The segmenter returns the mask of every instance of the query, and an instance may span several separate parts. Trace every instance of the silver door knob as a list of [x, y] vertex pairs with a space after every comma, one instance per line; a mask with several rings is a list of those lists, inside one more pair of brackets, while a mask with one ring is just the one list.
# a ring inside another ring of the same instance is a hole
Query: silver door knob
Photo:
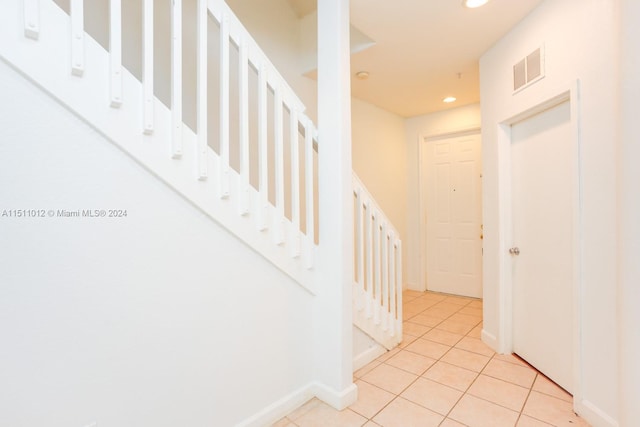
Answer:
[[520, 251], [518, 247], [514, 247], [509, 249], [509, 253], [512, 255], [516, 255], [516, 256], [520, 254]]

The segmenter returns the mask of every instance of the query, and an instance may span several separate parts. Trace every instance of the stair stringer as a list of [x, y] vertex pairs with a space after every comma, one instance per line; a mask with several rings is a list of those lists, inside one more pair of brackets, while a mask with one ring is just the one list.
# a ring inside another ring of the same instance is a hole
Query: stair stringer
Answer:
[[[209, 147], [206, 160], [210, 176], [209, 180], [199, 180], [197, 176], [196, 134], [186, 126], [182, 125], [183, 153], [180, 159], [171, 158], [171, 111], [154, 97], [154, 131], [150, 136], [143, 133], [142, 84], [123, 67], [122, 72], [123, 96], [122, 105], [117, 108], [110, 107], [109, 92], [109, 53], [85, 32], [85, 69], [82, 77], [71, 74], [70, 17], [52, 2], [46, 1], [40, 2], [40, 30], [37, 40], [25, 38], [21, 2], [10, 1], [3, 3], [3, 12], [0, 16], [0, 58], [27, 78], [88, 124], [150, 172], [203, 212], [277, 267], [312, 294], [314, 286], [314, 268], [307, 268], [303, 258], [313, 259], [316, 246], [303, 235], [303, 247], [309, 249], [298, 257], [291, 256], [286, 244], [276, 245], [269, 230], [259, 231], [253, 213], [258, 208], [259, 194], [250, 186], [251, 209], [249, 215], [239, 215], [234, 195], [239, 193], [239, 173], [230, 169], [230, 197], [222, 199], [218, 196], [218, 188], [214, 178], [219, 170], [219, 156]], [[294, 226], [284, 217], [286, 236], [292, 236]], [[268, 205], [268, 225], [276, 215], [274, 206]]]

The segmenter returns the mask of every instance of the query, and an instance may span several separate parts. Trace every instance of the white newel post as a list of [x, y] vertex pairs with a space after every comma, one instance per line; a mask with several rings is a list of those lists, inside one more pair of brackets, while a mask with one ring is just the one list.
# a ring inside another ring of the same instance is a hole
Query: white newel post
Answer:
[[619, 362], [619, 426], [629, 426], [637, 424], [640, 417], [640, 405], [638, 405], [638, 393], [640, 381], [640, 367], [638, 363], [640, 356], [640, 311], [636, 308], [640, 297], [640, 194], [637, 189], [640, 178], [640, 169], [637, 164], [640, 159], [640, 142], [638, 137], [637, 114], [637, 103], [640, 96], [640, 30], [637, 24], [640, 20], [640, 4], [635, 0], [622, 0], [621, 7], [620, 92], [621, 96], [620, 115], [620, 134], [618, 178], [618, 236], [619, 272], [618, 276]]
[[353, 252], [353, 211], [351, 137], [349, 20], [349, 0], [324, 0], [318, 2], [318, 141], [319, 229], [317, 301], [315, 307], [315, 362], [318, 384], [317, 396], [339, 410], [356, 401], [357, 389], [352, 380], [352, 320]]

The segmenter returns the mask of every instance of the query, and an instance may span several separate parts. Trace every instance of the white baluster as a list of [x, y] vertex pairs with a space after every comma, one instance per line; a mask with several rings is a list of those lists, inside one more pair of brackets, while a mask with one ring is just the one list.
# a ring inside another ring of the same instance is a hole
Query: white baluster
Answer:
[[143, 74], [142, 78], [143, 92], [143, 133], [148, 134], [153, 133], [154, 127], [154, 71], [153, 60], [154, 38], [154, 27], [153, 22], [154, 12], [153, 8], [154, 4], [154, 0], [144, 0], [143, 7]]
[[24, 0], [23, 4], [24, 6], [24, 35], [29, 38], [36, 40], [39, 38], [40, 27], [39, 14], [39, 0]]
[[380, 318], [382, 301], [381, 288], [381, 264], [382, 263], [380, 245], [381, 247], [380, 220], [378, 212], [374, 210], [373, 217], [373, 227], [374, 237], [373, 241], [374, 261], [374, 303], [373, 307], [374, 313], [374, 321], [376, 325], [380, 324], [381, 319]]
[[300, 178], [299, 155], [299, 129], [298, 112], [292, 107], [290, 117], [291, 171], [291, 186], [292, 232], [289, 240], [291, 245], [290, 255], [295, 258], [299, 257], [300, 253], [300, 199]]
[[199, 180], [206, 180], [208, 177], [208, 169], [207, 160], [209, 148], [208, 147], [208, 13], [207, 0], [198, 0], [197, 5], [197, 81], [197, 92], [196, 96], [197, 110], [197, 142], [196, 147], [197, 175]]
[[386, 222], [383, 222], [381, 228], [381, 246], [380, 244], [382, 263], [381, 262], [382, 272], [382, 279], [381, 284], [382, 290], [381, 294], [382, 298], [383, 318], [383, 330], [388, 330], [389, 316], [389, 279], [388, 270], [389, 262], [388, 245], [387, 226]]
[[219, 198], [225, 198], [229, 197], [229, 183], [230, 167], [229, 160], [230, 152], [229, 148], [230, 110], [230, 95], [229, 91], [230, 81], [230, 57], [229, 34], [229, 17], [224, 12], [220, 24], [220, 128], [220, 139]]
[[117, 108], [121, 106], [123, 101], [122, 76], [122, 27], [121, 0], [110, 0], [110, 22], [109, 45], [110, 71], [110, 103], [111, 107]]
[[182, 152], [182, 77], [182, 0], [172, 0], [171, 15], [171, 116], [171, 124], [172, 128], [171, 137], [171, 154], [173, 158], [181, 158]]
[[397, 318], [396, 322], [398, 334], [398, 340], [399, 342], [402, 338], [403, 312], [402, 303], [402, 294], [403, 290], [402, 275], [402, 252], [401, 241], [398, 239], [396, 242], [397, 266], [396, 271], [396, 291], [398, 296], [397, 309]]
[[390, 334], [393, 338], [395, 336], [396, 322], [396, 310], [397, 296], [396, 275], [395, 271], [396, 267], [395, 235], [391, 232], [388, 244], [389, 250], [389, 274], [390, 304], [389, 317], [390, 315], [389, 324]]
[[309, 270], [313, 265], [313, 254], [315, 243], [314, 193], [314, 152], [313, 145], [314, 137], [313, 133], [314, 131], [312, 122], [307, 117], [305, 125], [305, 193], [306, 200], [305, 202], [306, 216], [307, 252], [307, 261], [306, 266]]
[[367, 285], [366, 287], [368, 296], [366, 310], [367, 318], [373, 317], [374, 305], [375, 280], [374, 275], [374, 258], [373, 254], [374, 246], [374, 223], [371, 203], [368, 199], [364, 202], [366, 209], [365, 225], [366, 231], [365, 239], [367, 263]]
[[85, 65], [84, 52], [84, 17], [83, 4], [84, 0], [70, 0], [71, 38], [72, 36], [71, 47], [71, 71], [73, 75], [79, 76], [83, 75]]
[[274, 97], [274, 125], [275, 147], [275, 203], [276, 211], [274, 221], [273, 237], [276, 244], [279, 245], [284, 243], [284, 220], [285, 216], [284, 209], [284, 156], [283, 113], [283, 107], [281, 88], [276, 87]]
[[[356, 240], [357, 260], [357, 264], [356, 269], [358, 277], [359, 293], [366, 297], [366, 281], [364, 275], [365, 240], [364, 233], [365, 229], [363, 223], [365, 214], [363, 204], [363, 196], [362, 198], [363, 189], [359, 187], [355, 188], [356, 194], [356, 210], [354, 213], [356, 218], [356, 222], [355, 226], [357, 238]], [[362, 299], [360, 305], [356, 308], [359, 310], [363, 310], [364, 306], [364, 299]]]
[[268, 140], [267, 135], [268, 129], [267, 118], [268, 114], [267, 95], [268, 90], [267, 83], [267, 73], [266, 68], [263, 64], [258, 71], [258, 146], [259, 168], [258, 196], [257, 219], [257, 226], [258, 230], [262, 231], [267, 229], [268, 199], [268, 192], [269, 188], [268, 181]]
[[239, 80], [240, 84], [239, 91], [239, 130], [240, 152], [240, 181], [238, 199], [238, 211], [240, 215], [247, 215], [249, 212], [250, 161], [249, 152], [249, 76], [248, 45], [244, 40], [240, 43], [239, 50]]

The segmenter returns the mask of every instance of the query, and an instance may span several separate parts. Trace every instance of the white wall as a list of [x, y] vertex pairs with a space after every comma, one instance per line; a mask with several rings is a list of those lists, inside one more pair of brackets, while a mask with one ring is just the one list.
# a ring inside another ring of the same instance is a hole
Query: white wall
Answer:
[[[580, 80], [580, 148], [582, 207], [581, 253], [582, 257], [581, 325], [580, 354], [582, 358], [582, 387], [576, 390], [578, 411], [594, 425], [614, 425], [617, 418], [617, 360], [618, 339], [616, 331], [616, 141], [617, 132], [616, 103], [617, 55], [616, 3], [609, 0], [546, 0], [481, 58], [481, 78], [484, 180], [484, 300], [485, 308], [484, 329], [487, 335], [496, 337], [500, 346], [501, 320], [498, 316], [501, 276], [499, 262], [507, 254], [498, 251], [505, 218], [499, 212], [499, 181], [507, 175], [501, 159], [507, 153], [498, 144], [498, 123], [567, 90]], [[516, 95], [512, 95], [512, 65], [543, 43], [546, 51], [546, 78]]]
[[404, 252], [406, 273], [405, 282], [410, 289], [417, 290], [424, 290], [421, 286], [420, 273], [421, 253], [419, 232], [421, 219], [420, 208], [420, 185], [419, 181], [420, 173], [419, 143], [423, 141], [425, 137], [451, 133], [480, 127], [480, 104], [474, 104], [407, 119], [405, 123], [407, 165], [407, 206], [406, 210], [407, 226], [407, 237], [404, 243]]
[[[45, 218], [16, 218], [0, 214], [0, 379], [0, 425], [86, 426], [95, 421], [98, 426], [230, 426], [239, 423], [312, 382], [312, 296], [164, 184], [4, 64], [0, 71], [0, 209], [44, 209]], [[124, 218], [73, 218], [49, 217], [48, 210], [123, 209], [128, 213]]]
[[620, 409], [619, 426], [633, 425], [640, 417], [640, 406], [637, 399], [640, 382], [640, 367], [637, 361], [640, 357], [640, 335], [637, 330], [640, 323], [640, 312], [637, 308], [637, 303], [640, 299], [640, 265], [638, 261], [640, 254], [640, 194], [637, 190], [640, 179], [640, 169], [637, 164], [640, 157], [637, 123], [638, 111], [637, 104], [640, 97], [640, 54], [640, 26], [640, 3], [635, 0], [622, 0], [620, 11], [621, 45], [620, 85], [621, 105], [621, 127], [618, 174], [619, 184], [618, 195], [619, 247], [619, 274], [618, 301], [620, 348], [619, 385]]
[[287, 0], [259, 1], [233, 0], [226, 0], [227, 3], [237, 16], [288, 83], [304, 103], [307, 109], [305, 113], [317, 124], [317, 93], [316, 82], [302, 75], [301, 70], [300, 21]]

